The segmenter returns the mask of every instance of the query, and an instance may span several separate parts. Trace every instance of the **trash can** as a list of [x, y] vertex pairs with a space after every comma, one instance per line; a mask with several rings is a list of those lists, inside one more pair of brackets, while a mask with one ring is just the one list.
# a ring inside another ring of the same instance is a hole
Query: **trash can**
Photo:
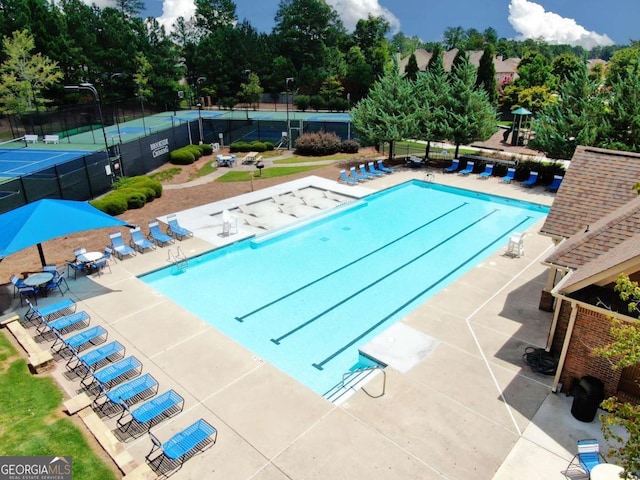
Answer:
[[584, 422], [592, 422], [596, 415], [599, 405], [604, 399], [604, 386], [603, 382], [596, 378], [591, 376], [584, 376], [573, 386], [572, 394], [574, 398], [571, 410], [572, 415], [578, 420]]

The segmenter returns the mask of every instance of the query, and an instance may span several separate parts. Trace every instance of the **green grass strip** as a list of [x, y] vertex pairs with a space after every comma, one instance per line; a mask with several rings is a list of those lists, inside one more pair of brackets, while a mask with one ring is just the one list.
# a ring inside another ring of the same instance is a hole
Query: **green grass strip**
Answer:
[[58, 417], [63, 397], [62, 393], [51, 377], [37, 377], [30, 374], [25, 360], [19, 357], [4, 335], [0, 333], [0, 357], [2, 367], [0, 373], [0, 456], [72, 456], [73, 478], [92, 480], [115, 479], [115, 475], [100, 458], [94, 454], [81, 432], [70, 419]]
[[311, 165], [307, 166], [281, 167], [264, 168], [262, 171], [262, 175], [256, 170], [252, 172], [251, 171], [231, 171], [219, 177], [216, 181], [221, 182], [234, 182], [249, 181], [251, 178], [251, 173], [253, 173], [254, 180], [273, 178], [301, 173], [323, 167], [324, 165]]
[[353, 158], [352, 156], [344, 154], [333, 154], [335, 155], [330, 155], [318, 157], [304, 157], [298, 156], [292, 157], [276, 160], [274, 160], [273, 164], [280, 164], [303, 163], [314, 162], [325, 161], [323, 162], [336, 161], [347, 160]]

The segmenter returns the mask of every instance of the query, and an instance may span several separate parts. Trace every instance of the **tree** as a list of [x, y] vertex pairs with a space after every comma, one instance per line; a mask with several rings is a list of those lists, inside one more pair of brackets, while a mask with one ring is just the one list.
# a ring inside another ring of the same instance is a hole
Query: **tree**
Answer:
[[[613, 449], [611, 454], [616, 456], [624, 470], [623, 478], [630, 479], [640, 470], [640, 405], [621, 402], [614, 396], [605, 400], [601, 405], [608, 413], [601, 417], [603, 434], [608, 441], [614, 440], [619, 447]], [[596, 349], [594, 353], [612, 361], [612, 369], [618, 369], [640, 364], [640, 330], [636, 323], [630, 323], [611, 317], [611, 335], [614, 339], [614, 342], [600, 349]], [[640, 287], [626, 275], [621, 275], [616, 281], [615, 289], [619, 294], [620, 298], [628, 303], [629, 312], [637, 316], [640, 312]], [[627, 435], [621, 435], [619, 431], [621, 426]]]
[[336, 11], [324, 1], [318, 0], [280, 0], [275, 19], [276, 24], [273, 33], [278, 53], [290, 59], [298, 73], [296, 82], [304, 92], [316, 89], [324, 77], [323, 70], [327, 62], [327, 48], [338, 45], [344, 37], [344, 28]]
[[640, 62], [640, 42], [637, 42], [630, 47], [619, 50], [614, 53], [608, 64], [606, 74], [607, 84], [610, 85], [619, 79], [622, 80], [626, 79], [631, 71], [633, 71], [633, 67], [638, 65]]
[[383, 75], [385, 66], [388, 61], [390, 56], [386, 36], [390, 29], [389, 23], [382, 17], [373, 17], [369, 15], [366, 20], [361, 18], [357, 23], [353, 35], [354, 40], [357, 46], [359, 46], [364, 55], [367, 62], [370, 66], [375, 78]]
[[456, 27], [447, 27], [444, 32], [443, 36], [444, 40], [443, 42], [446, 50], [450, 50], [454, 48], [458, 48], [461, 49], [465, 47], [466, 38], [464, 29], [460, 26]]
[[251, 72], [248, 76], [247, 82], [241, 84], [239, 96], [242, 98], [245, 103], [254, 105], [258, 103], [261, 97], [264, 90], [260, 85], [259, 76], [255, 73]]
[[3, 51], [6, 59], [0, 66], [0, 111], [7, 114], [24, 113], [38, 110], [38, 105], [44, 105], [47, 101], [42, 95], [43, 91], [57, 83], [63, 76], [56, 63], [40, 53], [32, 54], [35, 47], [34, 37], [26, 30], [14, 32], [11, 38], [3, 37]]
[[374, 84], [367, 97], [363, 99], [352, 109], [351, 114], [353, 125], [364, 138], [373, 143], [381, 143], [386, 142], [390, 143], [389, 159], [392, 159], [394, 142], [407, 138], [411, 130], [415, 108], [415, 101], [412, 95], [413, 90], [410, 83], [401, 78], [399, 74], [397, 65], [394, 61], [393, 66], [387, 69], [386, 74]]
[[374, 81], [374, 77], [372, 72], [372, 68], [367, 62], [359, 46], [352, 46], [346, 55], [347, 71], [344, 81], [345, 87], [347, 92], [351, 93], [351, 97], [354, 102], [358, 101], [366, 95]]
[[436, 70], [444, 72], [443, 56], [443, 52], [442, 47], [440, 43], [436, 43], [433, 48], [431, 58], [430, 58], [426, 68], [427, 71], [432, 71]]
[[232, 26], [237, 19], [236, 14], [236, 4], [231, 0], [196, 0], [196, 24], [207, 32], [214, 32], [218, 27], [222, 27]]
[[480, 88], [486, 92], [492, 105], [497, 106], [497, 88], [496, 73], [494, 61], [494, 51], [492, 45], [486, 45], [484, 49], [482, 57], [480, 59], [477, 73], [476, 88]]
[[562, 83], [568, 80], [574, 72], [586, 68], [584, 62], [578, 57], [572, 53], [564, 53], [554, 58], [552, 62], [552, 73], [557, 77], [559, 82]]
[[416, 58], [414, 53], [410, 54], [407, 64], [405, 68], [405, 78], [408, 80], [415, 81], [417, 78], [420, 70], [419, 70]]
[[144, 12], [145, 5], [143, 0], [116, 0], [116, 7], [120, 12], [124, 14], [128, 17], [137, 17], [143, 10]]
[[451, 83], [450, 95], [446, 107], [446, 114], [449, 140], [455, 143], [455, 157], [458, 157], [459, 145], [466, 145], [476, 141], [483, 141], [489, 139], [497, 130], [497, 114], [495, 109], [490, 103], [486, 92], [475, 89], [476, 77], [476, 71], [465, 56], [463, 60], [459, 65], [455, 66], [449, 76]]
[[559, 159], [571, 159], [577, 145], [597, 145], [598, 138], [602, 135], [602, 125], [606, 124], [604, 99], [600, 93], [599, 85], [588, 77], [585, 69], [574, 73], [559, 89], [559, 100], [551, 104], [538, 113], [537, 117], [534, 121], [532, 127], [536, 134], [536, 138], [530, 141], [530, 146], [546, 153], [550, 158]]
[[610, 129], [603, 147], [639, 152], [640, 148], [640, 63], [629, 65], [625, 78], [619, 77], [611, 80], [611, 93], [608, 105], [607, 116]]
[[431, 140], [443, 140], [447, 138], [449, 131], [446, 108], [450, 97], [450, 86], [443, 68], [435, 68], [420, 75], [416, 82], [414, 94], [417, 106], [412, 124], [413, 129], [409, 137], [428, 141], [425, 150], [425, 158], [429, 157], [430, 144]]

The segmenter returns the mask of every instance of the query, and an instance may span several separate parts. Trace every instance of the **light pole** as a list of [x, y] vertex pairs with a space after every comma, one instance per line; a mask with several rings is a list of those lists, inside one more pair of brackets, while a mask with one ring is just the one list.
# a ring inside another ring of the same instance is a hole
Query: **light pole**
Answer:
[[142, 84], [137, 83], [138, 92], [137, 92], [140, 99], [141, 107], [142, 119], [144, 136], [146, 136], [146, 128], [145, 119], [144, 100], [143, 89], [141, 85]]
[[349, 141], [351, 136], [350, 123], [350, 93], [347, 93], [347, 99], [348, 105], [347, 112], [349, 116], [348, 119], [348, 139]]
[[[248, 108], [249, 108], [247, 95], [246, 88], [244, 93], [245, 95], [245, 102], [246, 118], [247, 122], [249, 121]], [[243, 75], [244, 75], [247, 81], [247, 88], [249, 83], [250, 77], [252, 71], [249, 69], [247, 69], [243, 71]]]
[[[111, 170], [111, 175], [113, 179], [116, 176], [114, 166], [112, 163], [112, 159], [110, 154], [106, 131], [104, 125], [104, 120], [101, 107], [100, 97], [98, 92], [92, 83], [82, 83], [75, 86], [64, 86], [65, 91], [72, 92], [78, 92], [83, 90], [88, 91], [93, 95], [97, 105], [98, 109], [99, 117], [104, 139], [105, 149], [108, 159]], [[121, 169], [121, 175], [124, 175], [124, 171], [123, 173]]]
[[287, 138], [288, 150], [292, 149], [291, 148], [291, 132], [289, 120], [289, 84], [294, 81], [294, 77], [287, 77], [285, 81], [286, 93], [286, 118]]
[[197, 104], [201, 104], [203, 103], [203, 99], [201, 97], [201, 84], [207, 80], [207, 76], [202, 76], [197, 78], [196, 82], [197, 94], [198, 97], [196, 102]]
[[203, 144], [203, 127], [201, 113], [202, 107], [202, 103], [197, 103], [199, 118], [199, 144]]
[[[116, 100], [115, 105], [115, 121], [118, 133], [119, 143], [122, 144], [122, 139], [119, 124], [119, 114], [118, 103]], [[122, 73], [115, 73], [110, 76], [110, 80], [112, 80], [115, 78], [122, 78]]]

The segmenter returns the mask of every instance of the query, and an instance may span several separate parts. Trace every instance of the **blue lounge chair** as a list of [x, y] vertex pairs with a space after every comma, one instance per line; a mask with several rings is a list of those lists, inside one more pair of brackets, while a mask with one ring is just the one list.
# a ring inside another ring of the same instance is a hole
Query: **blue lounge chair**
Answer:
[[62, 335], [66, 334], [72, 331], [87, 327], [90, 323], [90, 316], [85, 311], [81, 311], [51, 320], [46, 320], [42, 319], [39, 325], [37, 326], [36, 331], [38, 335], [43, 335], [45, 332], [50, 331], [56, 332]]
[[142, 371], [142, 364], [135, 356], [130, 356], [102, 368], [94, 372], [89, 376], [85, 377], [81, 382], [82, 387], [95, 395], [99, 394], [103, 390], [109, 390], [124, 381], [138, 377]]
[[128, 405], [122, 401], [121, 405], [123, 409], [120, 417], [116, 422], [118, 429], [114, 432], [121, 437], [125, 436], [135, 438], [149, 431], [149, 429], [166, 419], [174, 416], [182, 411], [184, 404], [184, 399], [175, 390], [170, 390], [146, 402], [132, 410], [130, 410]]
[[76, 311], [76, 303], [70, 299], [66, 299], [59, 302], [38, 308], [34, 307], [28, 299], [26, 301], [29, 308], [25, 314], [22, 323], [34, 323], [39, 324], [43, 321], [48, 321], [72, 313]]
[[500, 178], [500, 182], [509, 183], [513, 180], [514, 180], [515, 176], [516, 169], [514, 168], [508, 168], [507, 174], [504, 176]]
[[96, 370], [110, 363], [112, 363], [124, 357], [126, 348], [116, 340], [105, 345], [98, 347], [80, 355], [72, 349], [73, 355], [67, 362], [66, 367], [69, 372], [79, 376], [83, 379]]
[[556, 193], [559, 188], [562, 182], [563, 178], [562, 176], [558, 175], [554, 175], [554, 179], [550, 185], [545, 188], [547, 189], [545, 190]]
[[448, 167], [443, 169], [443, 173], [453, 173], [457, 171], [459, 167], [459, 159], [455, 158], [454, 158], [451, 165]]
[[532, 171], [529, 177], [526, 181], [522, 182], [522, 186], [529, 188], [533, 187], [537, 182], [538, 176], [538, 172]]
[[174, 243], [174, 238], [162, 232], [160, 229], [158, 221], [152, 221], [148, 223], [149, 229], [149, 240], [153, 241], [157, 246], [163, 247], [166, 245]]
[[126, 383], [124, 383], [108, 391], [101, 387], [101, 394], [93, 401], [92, 406], [97, 413], [110, 417], [121, 412], [122, 404], [130, 406], [148, 398], [155, 396], [158, 389], [158, 382], [153, 376], [147, 373]]
[[193, 424], [175, 435], [163, 443], [153, 434], [149, 430], [149, 436], [153, 444], [152, 448], [145, 458], [151, 469], [158, 474], [167, 476], [169, 472], [180, 470], [185, 461], [215, 444], [217, 440], [217, 430], [203, 419], [200, 419]]
[[395, 170], [393, 168], [387, 167], [384, 165], [382, 160], [377, 160], [377, 168], [382, 171], [386, 173], [393, 173]]
[[126, 256], [135, 256], [136, 254], [135, 250], [131, 247], [124, 243], [121, 232], [115, 232], [109, 235], [111, 240], [111, 248], [116, 256], [121, 260]]
[[458, 174], [461, 175], [468, 175], [472, 173], [473, 173], [474, 166], [474, 162], [472, 161], [468, 161], [465, 168], [464, 169], [459, 171]]
[[136, 250], [141, 253], [143, 253], [147, 250], [151, 250], [155, 249], [155, 244], [143, 236], [142, 232], [139, 226], [130, 231], [131, 239], [130, 245]]
[[358, 183], [358, 180], [347, 176], [347, 174], [345, 170], [340, 170], [340, 180], [344, 183], [349, 185], [353, 185]]
[[101, 326], [94, 326], [72, 336], [67, 338], [63, 338], [62, 334], [55, 330], [56, 339], [50, 347], [53, 353], [61, 354], [62, 356], [64, 351], [73, 351], [80, 352], [88, 348], [102, 344], [107, 340], [108, 332]]
[[178, 222], [177, 218], [175, 214], [171, 214], [167, 216], [168, 227], [167, 230], [167, 234], [181, 241], [185, 238], [192, 237], [193, 233], [189, 230], [180, 226]]
[[490, 177], [492, 174], [494, 165], [492, 164], [488, 164], [485, 166], [485, 170], [478, 175], [478, 178], [482, 179], [486, 179]]
[[360, 182], [362, 181], [363, 182], [369, 180], [369, 177], [364, 176], [359, 174], [358, 173], [355, 166], [351, 166], [349, 171], [351, 178], [353, 178]]
[[381, 170], [377, 168], [376, 167], [373, 161], [367, 163], [370, 172], [378, 175], [379, 176], [383, 176], [391, 172], [386, 172]]
[[[375, 177], [385, 176], [385, 173], [378, 170], [374, 167], [373, 162], [368, 162], [368, 164], [363, 164], [361, 165], [361, 169], [363, 170], [367, 173], [374, 176]], [[367, 169], [368, 166], [368, 171]]]
[[368, 179], [372, 179], [377, 178], [378, 175], [367, 171], [364, 164], [360, 164], [357, 171], [362, 176], [367, 178]]
[[585, 439], [577, 441], [577, 449], [578, 453], [573, 457], [565, 473], [568, 477], [573, 465], [579, 466], [585, 472], [587, 476], [590, 476], [592, 469], [599, 464], [607, 461], [600, 452], [599, 443], [596, 439]]

